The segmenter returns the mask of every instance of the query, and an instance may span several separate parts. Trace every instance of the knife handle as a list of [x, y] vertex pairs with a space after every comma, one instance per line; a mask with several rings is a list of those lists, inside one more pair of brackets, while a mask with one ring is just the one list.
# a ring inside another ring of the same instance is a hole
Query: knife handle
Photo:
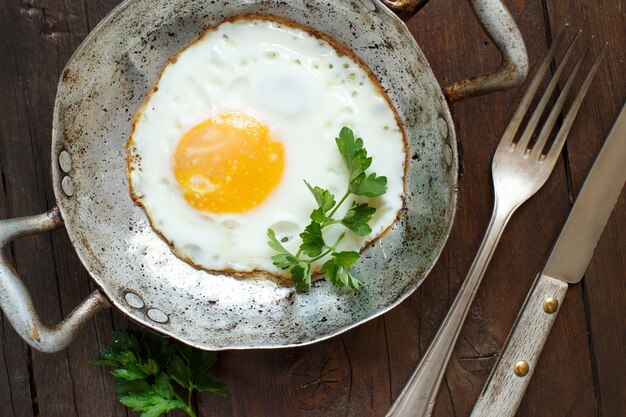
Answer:
[[514, 417], [538, 362], [539, 357], [565, 296], [568, 286], [566, 282], [540, 274], [536, 280], [514, 325], [509, 335], [499, 359], [490, 376], [472, 412], [471, 417]]

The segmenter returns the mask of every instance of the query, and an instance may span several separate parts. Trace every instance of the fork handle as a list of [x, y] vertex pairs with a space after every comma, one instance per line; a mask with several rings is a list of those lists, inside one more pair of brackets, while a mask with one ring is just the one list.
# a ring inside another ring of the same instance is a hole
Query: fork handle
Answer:
[[461, 329], [485, 272], [506, 225], [517, 207], [500, 207], [496, 198], [496, 203], [488, 229], [468, 274], [435, 338], [410, 378], [407, 384], [388, 413], [386, 417], [425, 417], [431, 415], [439, 388], [443, 378], [449, 360], [459, 335]]
[[541, 352], [556, 318], [559, 308], [563, 301], [568, 287], [568, 283], [543, 275], [539, 275], [514, 325], [499, 359], [490, 376], [487, 383], [472, 412], [471, 417], [514, 417], [535, 369]]

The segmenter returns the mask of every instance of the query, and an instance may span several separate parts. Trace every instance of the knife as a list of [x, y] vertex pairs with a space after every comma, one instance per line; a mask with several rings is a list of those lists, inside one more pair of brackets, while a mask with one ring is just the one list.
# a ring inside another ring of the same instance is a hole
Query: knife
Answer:
[[471, 417], [514, 417], [531, 378], [543, 347], [564, 299], [568, 286], [581, 280], [592, 258], [594, 251], [626, 180], [626, 106], [624, 106], [589, 174], [554, 247], [543, 271], [538, 275], [508, 338], [498, 362], [491, 374], [472, 412]]

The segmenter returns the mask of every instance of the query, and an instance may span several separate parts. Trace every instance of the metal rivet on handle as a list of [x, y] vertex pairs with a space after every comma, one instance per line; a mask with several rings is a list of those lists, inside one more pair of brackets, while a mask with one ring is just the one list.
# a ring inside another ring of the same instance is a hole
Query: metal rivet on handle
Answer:
[[72, 162], [70, 154], [66, 151], [62, 151], [59, 155], [59, 164], [62, 170], [66, 173], [67, 173], [71, 170], [72, 166]]
[[61, 187], [63, 191], [68, 197], [73, 195], [75, 191], [75, 190], [71, 177], [67, 176], [65, 176], [62, 180]]
[[153, 308], [147, 311], [147, 313], [148, 317], [152, 320], [158, 323], [164, 323], [168, 321], [169, 319], [168, 315], [163, 312], [160, 310]]
[[129, 306], [134, 308], [139, 309], [143, 308], [145, 305], [144, 301], [137, 295], [131, 292], [129, 292], [125, 294], [125, 300]]
[[443, 117], [439, 117], [437, 121], [438, 128], [439, 132], [443, 138], [448, 138], [449, 134], [449, 129], [448, 124]]
[[557, 299], [553, 297], [552, 297], [545, 299], [543, 306], [544, 312], [551, 314], [555, 313], [558, 309], [559, 303]]
[[527, 375], [529, 371], [529, 365], [527, 361], [523, 360], [517, 362], [514, 367], [514, 373], [519, 377], [523, 377]]

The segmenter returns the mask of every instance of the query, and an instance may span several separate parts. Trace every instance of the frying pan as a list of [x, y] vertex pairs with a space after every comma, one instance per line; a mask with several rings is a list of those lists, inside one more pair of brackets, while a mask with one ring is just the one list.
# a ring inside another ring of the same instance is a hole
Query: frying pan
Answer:
[[[59, 81], [54, 111], [52, 137], [52, 177], [57, 206], [49, 212], [35, 216], [0, 221], [0, 244], [3, 255], [0, 265], [0, 306], [13, 326], [25, 341], [38, 350], [50, 352], [64, 349], [88, 320], [101, 310], [113, 306], [142, 325], [201, 349], [277, 348], [312, 343], [335, 335], [385, 312], [401, 302], [421, 284], [438, 257], [449, 234], [455, 212], [458, 161], [456, 137], [448, 102], [516, 86], [527, 74], [527, 55], [520, 33], [501, 0], [470, 0], [481, 23], [502, 53], [502, 65], [492, 73], [459, 82], [441, 90], [423, 54], [401, 19], [392, 10], [407, 15], [423, 5], [424, 0], [379, 1], [375, 0], [282, 1], [276, 0], [128, 0], [119, 5], [95, 28], [70, 59]], [[292, 288], [267, 280], [238, 278], [197, 270], [174, 255], [165, 242], [153, 231], [143, 210], [133, 204], [128, 189], [124, 145], [131, 131], [132, 118], [168, 59], [210, 27], [229, 17], [252, 13], [277, 16], [311, 27], [345, 45], [369, 66], [387, 93], [407, 133], [409, 155], [404, 207], [397, 222], [376, 244], [366, 250], [352, 273], [366, 284], [362, 291], [341, 290], [320, 279], [305, 293], [296, 293]], [[4, 254], [11, 240], [64, 226], [80, 259], [99, 288], [54, 328], [43, 325], [35, 310], [30, 295]]]

